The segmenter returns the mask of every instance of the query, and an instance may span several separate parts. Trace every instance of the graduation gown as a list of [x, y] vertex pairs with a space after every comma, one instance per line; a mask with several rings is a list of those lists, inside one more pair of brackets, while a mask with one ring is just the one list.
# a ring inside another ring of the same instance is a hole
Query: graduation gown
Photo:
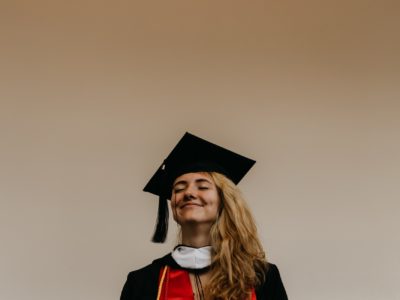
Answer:
[[[124, 285], [121, 295], [120, 300], [156, 300], [160, 273], [161, 268], [167, 265], [175, 269], [182, 269], [174, 260], [170, 254], [169, 254], [161, 258], [155, 260], [150, 264], [141, 269], [130, 272]], [[269, 263], [267, 266], [265, 283], [255, 288], [257, 300], [287, 300], [288, 298], [277, 267], [273, 264]]]

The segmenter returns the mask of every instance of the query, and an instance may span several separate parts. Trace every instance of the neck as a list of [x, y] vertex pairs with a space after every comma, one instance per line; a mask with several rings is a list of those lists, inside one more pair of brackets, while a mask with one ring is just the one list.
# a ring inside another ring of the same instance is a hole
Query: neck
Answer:
[[183, 244], [191, 247], [198, 248], [206, 246], [208, 246], [211, 244], [210, 233], [210, 226], [207, 224], [201, 225], [197, 224], [194, 226], [186, 225], [182, 226], [182, 242]]

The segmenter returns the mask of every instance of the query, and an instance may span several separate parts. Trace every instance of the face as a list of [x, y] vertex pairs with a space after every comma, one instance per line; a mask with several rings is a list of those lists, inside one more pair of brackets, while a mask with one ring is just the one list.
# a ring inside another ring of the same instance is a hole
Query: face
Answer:
[[207, 223], [212, 224], [216, 221], [218, 214], [220, 203], [218, 192], [215, 184], [209, 175], [205, 173], [188, 173], [182, 175], [175, 179], [172, 190], [171, 205], [173, 216], [176, 222], [181, 225], [188, 223]]

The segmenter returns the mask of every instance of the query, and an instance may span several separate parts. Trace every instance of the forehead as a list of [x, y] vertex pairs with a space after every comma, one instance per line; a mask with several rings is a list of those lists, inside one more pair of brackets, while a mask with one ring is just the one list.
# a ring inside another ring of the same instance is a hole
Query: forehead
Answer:
[[208, 173], [204, 172], [194, 172], [192, 173], [186, 173], [182, 175], [181, 175], [174, 180], [174, 184], [178, 182], [185, 181], [187, 182], [201, 180], [206, 180], [212, 183], [213, 183], [213, 181], [211, 177]]

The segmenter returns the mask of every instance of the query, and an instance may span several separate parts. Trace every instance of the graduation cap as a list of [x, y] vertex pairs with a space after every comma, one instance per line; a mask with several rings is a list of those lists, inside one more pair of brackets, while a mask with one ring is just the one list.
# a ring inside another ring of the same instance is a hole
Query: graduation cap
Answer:
[[236, 184], [241, 180], [250, 169], [254, 165], [255, 161], [238, 154], [186, 132], [146, 185], [143, 190], [159, 196], [159, 204], [156, 228], [153, 236], [152, 241], [158, 243], [163, 243], [166, 238], [168, 227], [168, 206], [167, 199], [170, 199], [173, 181], [181, 175], [194, 172], [217, 172], [224, 175]]

